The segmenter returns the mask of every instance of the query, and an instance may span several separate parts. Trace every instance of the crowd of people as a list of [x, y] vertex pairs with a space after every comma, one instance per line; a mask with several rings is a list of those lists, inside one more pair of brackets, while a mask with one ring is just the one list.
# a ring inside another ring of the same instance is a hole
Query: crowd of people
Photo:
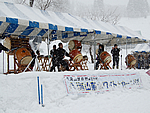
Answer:
[[[61, 71], [60, 66], [60, 65], [64, 67], [67, 71], [69, 71], [69, 67], [67, 62], [64, 59], [65, 56], [70, 57], [68, 52], [64, 49], [63, 50], [63, 45], [64, 44], [60, 43], [59, 42], [58, 47], [57, 49], [55, 44], [54, 46], [53, 44], [53, 48], [50, 52], [50, 56], [52, 59], [52, 65], [50, 69], [50, 72], [54, 71], [55, 73], [56, 69], [55, 70], [56, 66], [59, 72]], [[117, 44], [115, 44], [111, 51], [113, 58], [113, 69], [115, 68], [115, 64], [117, 69], [119, 68], [119, 54], [120, 50], [117, 46]], [[104, 63], [103, 62], [100, 57], [100, 55], [104, 50], [104, 45], [100, 44], [99, 43], [99, 47], [96, 53], [97, 56], [96, 61], [97, 59], [96, 66], [96, 71], [98, 68], [100, 63]], [[5, 51], [9, 51], [9, 49], [8, 49], [0, 43], [0, 53], [3, 49]], [[32, 56], [34, 59], [31, 64], [31, 65], [32, 70], [35, 63], [35, 54], [32, 53]], [[37, 55], [39, 55], [39, 51], [37, 51]]]
[[[66, 56], [69, 57], [69, 55], [66, 51], [66, 50], [63, 49], [63, 45], [64, 44], [60, 43], [57, 45], [59, 46], [58, 49], [56, 49], [56, 45], [53, 45], [53, 48], [50, 52], [50, 53], [52, 60], [52, 66], [50, 70], [51, 71], [55, 70], [54, 71], [54, 72], [56, 71], [55, 67], [57, 67], [58, 71], [62, 71], [60, 69], [60, 65], [61, 65], [67, 69], [65, 70], [69, 70], [68, 64], [67, 64], [63, 58]], [[115, 64], [117, 69], [119, 68], [119, 54], [120, 50], [117, 46], [119, 45], [115, 44], [111, 51], [113, 58], [113, 69], [115, 68]], [[103, 64], [103, 62], [100, 57], [100, 55], [104, 50], [104, 45], [100, 44], [99, 43], [99, 47], [96, 54], [97, 54], [97, 56], [96, 61], [97, 59], [96, 66], [96, 70], [98, 69], [99, 65], [102, 61]]]
[[[150, 65], [150, 54], [142, 53], [141, 55], [141, 53], [137, 56], [136, 60], [137, 58], [137, 66], [136, 64], [137, 69], [149, 69]], [[136, 56], [136, 55], [135, 54], [135, 56]]]
[[[53, 45], [53, 49], [50, 51], [50, 55], [52, 59], [52, 65], [50, 69], [51, 73], [53, 70], [55, 73], [56, 69], [55, 69], [57, 66], [57, 70], [60, 72], [61, 71], [60, 66], [60, 65], [64, 67], [67, 71], [69, 71], [69, 67], [67, 62], [64, 59], [65, 56], [70, 57], [68, 52], [64, 49], [63, 48], [63, 44], [61, 43], [59, 43], [57, 49], [56, 45]], [[111, 51], [113, 63], [112, 69], [113, 68], [114, 70], [116, 66], [116, 69], [119, 69], [119, 55], [120, 49], [117, 44], [114, 44], [114, 48], [113, 46]], [[149, 68], [150, 60], [150, 55], [149, 55], [145, 58], [147, 58], [146, 60], [142, 54], [141, 54], [136, 58], [137, 62], [137, 66], [135, 66], [139, 69], [144, 68], [148, 69]], [[97, 62], [96, 63], [96, 70], [98, 70], [99, 66], [100, 63], [104, 63], [100, 56], [101, 54], [104, 50], [104, 45], [100, 44], [99, 45], [99, 46], [96, 52], [97, 57], [96, 58]], [[12, 50], [10, 50], [4, 46], [0, 43], [0, 54], [2, 50], [7, 51], [8, 51], [8, 52]], [[35, 63], [35, 54], [33, 53], [31, 53], [31, 54], [34, 59], [32, 62], [30, 68], [31, 66], [32, 70]], [[36, 55], [39, 55], [39, 51], [37, 51]]]
[[[60, 65], [62, 65], [68, 72], [69, 70], [69, 68], [67, 63], [64, 59], [65, 56], [69, 57], [68, 51], [67, 53], [65, 49], [63, 49], [63, 44], [61, 43], [58, 44], [59, 47], [56, 49], [56, 45], [53, 45], [53, 48], [50, 52], [50, 53], [52, 60], [52, 65], [50, 70], [51, 72], [54, 71], [54, 72], [56, 71], [55, 67], [57, 67], [58, 71], [62, 71], [60, 69]], [[117, 69], [119, 68], [119, 54], [120, 50], [117, 46], [119, 45], [115, 44], [111, 51], [113, 58], [113, 69], [115, 68], [115, 64]], [[96, 70], [98, 69], [99, 65], [102, 61], [103, 64], [103, 62], [100, 57], [100, 55], [104, 50], [104, 45], [100, 44], [99, 43], [99, 47], [96, 54], [97, 54], [97, 58], [95, 59], [97, 60], [96, 65]]]

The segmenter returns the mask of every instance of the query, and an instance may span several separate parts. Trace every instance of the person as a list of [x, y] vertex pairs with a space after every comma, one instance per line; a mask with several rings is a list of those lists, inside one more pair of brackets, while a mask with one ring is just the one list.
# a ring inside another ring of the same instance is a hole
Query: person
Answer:
[[119, 56], [120, 48], [116, 47], [119, 45], [115, 44], [114, 45], [114, 46], [111, 51], [113, 58], [113, 70], [115, 67], [115, 63], [117, 67], [118, 70], [119, 68]]
[[33, 59], [30, 65], [30, 68], [32, 71], [35, 64], [36, 55], [37, 53], [38, 57], [40, 55], [40, 51], [38, 49], [36, 52], [36, 54], [35, 54], [33, 50], [32, 50], [31, 54]]
[[57, 59], [57, 54], [56, 45], [53, 45], [53, 48], [50, 52], [50, 53], [52, 60], [52, 66], [50, 70], [51, 73], [54, 69], [54, 73], [56, 70], [55, 69], [57, 62], [56, 57]]
[[0, 43], [0, 53], [3, 51], [1, 50], [8, 51], [10, 50], [1, 44], [3, 43]]
[[144, 68], [144, 57], [141, 53], [138, 57], [138, 69]]
[[149, 69], [149, 56], [146, 52], [145, 64], [145, 69]]
[[150, 54], [148, 54], [147, 62], [148, 64], [148, 70], [150, 67]]
[[57, 62], [58, 67], [58, 71], [61, 71], [59, 67], [60, 65], [61, 64], [68, 72], [69, 70], [69, 68], [67, 62], [64, 60], [63, 60], [65, 56], [69, 57], [69, 54], [65, 51], [67, 50], [63, 49], [63, 44], [61, 43], [58, 44], [59, 48], [57, 50], [57, 60], [58, 64]]
[[104, 46], [101, 44], [99, 44], [99, 48], [98, 48], [96, 53], [97, 55], [97, 59], [96, 57], [97, 60], [96, 65], [96, 69], [97, 71], [101, 60], [100, 55], [104, 50]]

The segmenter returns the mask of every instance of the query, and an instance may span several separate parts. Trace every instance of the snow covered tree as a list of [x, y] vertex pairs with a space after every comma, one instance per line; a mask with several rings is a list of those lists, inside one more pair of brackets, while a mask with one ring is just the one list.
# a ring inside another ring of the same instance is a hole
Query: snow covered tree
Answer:
[[121, 17], [121, 15], [122, 14], [118, 13], [119, 8], [118, 10], [118, 7], [111, 7], [107, 9], [105, 8], [106, 9], [102, 12], [101, 21], [108, 23], [107, 22], [112, 24], [115, 25], [117, 24]]
[[51, 5], [50, 10], [54, 11], [55, 12], [59, 12], [70, 13], [70, 4], [69, 0], [52, 0], [52, 7]]
[[36, 0], [35, 7], [39, 8], [37, 9], [45, 10], [50, 7], [50, 6], [52, 2], [52, 0]]
[[35, 7], [42, 10], [47, 10], [47, 9], [57, 12], [67, 12], [67, 14], [70, 10], [70, 4], [69, 0], [15, 0], [16, 3], [29, 5], [31, 7]]
[[132, 18], [141, 17], [147, 17], [149, 13], [149, 6], [147, 0], [129, 0], [127, 7], [127, 13], [128, 17], [134, 17]]
[[83, 18], [87, 18], [93, 20], [99, 20], [101, 21], [110, 23], [114, 25], [117, 24], [117, 23], [121, 17], [121, 15], [118, 7], [114, 6], [116, 7], [107, 7], [105, 6], [104, 8], [103, 0], [95, 0], [93, 4], [92, 6], [92, 4], [87, 6], [87, 5], [82, 4], [78, 4], [76, 3], [77, 6], [75, 6], [76, 8], [76, 13], [72, 13]]
[[14, 0], [14, 2], [20, 4], [24, 4], [28, 5], [27, 1], [25, 0]]
[[99, 20], [101, 17], [104, 11], [104, 5], [103, 0], [94, 0], [94, 5], [93, 6], [91, 14], [92, 12], [92, 19], [97, 20]]

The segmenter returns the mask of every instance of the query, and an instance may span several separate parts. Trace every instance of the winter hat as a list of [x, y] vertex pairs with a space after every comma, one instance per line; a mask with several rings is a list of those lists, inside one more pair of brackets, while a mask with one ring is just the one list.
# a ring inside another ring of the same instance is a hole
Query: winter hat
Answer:
[[58, 46], [62, 45], [62, 43], [59, 43]]
[[99, 47], [103, 47], [103, 45], [101, 44], [99, 44]]
[[115, 44], [114, 43], [114, 47], [119, 45]]
[[53, 48], [56, 48], [56, 45], [53, 45]]

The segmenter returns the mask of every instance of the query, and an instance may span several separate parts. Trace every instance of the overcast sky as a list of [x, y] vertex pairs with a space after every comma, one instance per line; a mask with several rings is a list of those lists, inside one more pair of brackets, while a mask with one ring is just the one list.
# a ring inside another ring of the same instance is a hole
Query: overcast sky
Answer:
[[104, 4], [115, 5], [127, 5], [129, 0], [103, 0], [104, 2]]
[[[103, 0], [104, 4], [113, 5], [127, 5], [127, 4], [129, 0]], [[76, 1], [81, 2], [87, 4], [92, 4], [94, 0], [78, 0]]]
[[[129, 0], [103, 0], [104, 4], [111, 5], [123, 5], [127, 6]], [[76, 0], [79, 2], [86, 3], [84, 4], [89, 4], [93, 3], [94, 0]], [[150, 6], [150, 0], [147, 0], [149, 3]]]
[[[104, 4], [107, 5], [123, 5], [127, 6], [129, 0], [103, 0]], [[91, 4], [95, 1], [93, 0], [75, 0], [77, 1], [80, 3], [80, 2], [88, 5], [89, 4]], [[15, 0], [0, 0], [1, 1], [5, 1], [9, 2], [12, 1], [12, 2]], [[150, 6], [150, 0], [147, 0], [149, 4]], [[73, 0], [73, 1], [74, 1], [74, 0]]]

